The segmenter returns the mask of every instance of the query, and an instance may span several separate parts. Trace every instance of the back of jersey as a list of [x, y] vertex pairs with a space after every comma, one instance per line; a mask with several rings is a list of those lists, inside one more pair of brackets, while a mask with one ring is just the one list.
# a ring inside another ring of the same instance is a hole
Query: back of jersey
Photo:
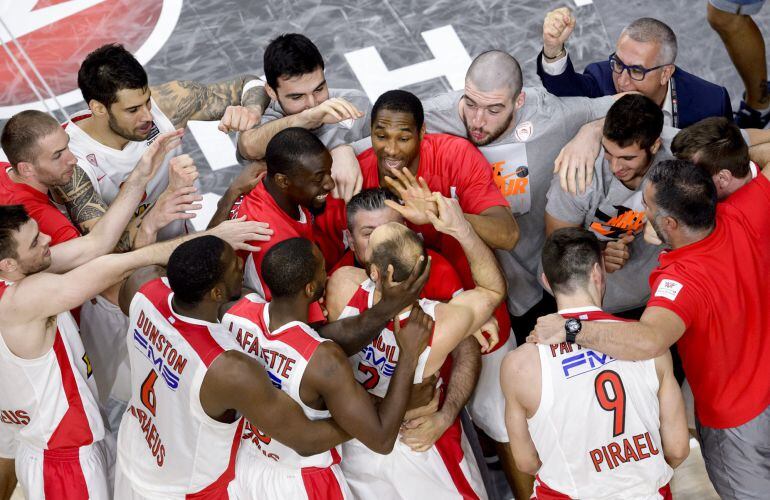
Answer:
[[[258, 294], [249, 294], [233, 306], [223, 318], [222, 323], [245, 353], [257, 359], [265, 369], [273, 385], [285, 392], [301, 406], [308, 419], [315, 420], [330, 418], [330, 411], [310, 408], [300, 398], [300, 388], [304, 373], [316, 349], [322, 342], [327, 341], [305, 323], [293, 321], [271, 332], [269, 328], [269, 303], [263, 303]], [[303, 457], [287, 446], [272, 438], [247, 422], [244, 429], [238, 460], [265, 460], [284, 467], [304, 468], [309, 467], [328, 467], [341, 461], [338, 448], [314, 455]]]
[[154, 280], [144, 285], [131, 301], [129, 320], [128, 347], [131, 370], [131, 398], [119, 430], [118, 443], [118, 466], [135, 489], [143, 495], [152, 498], [179, 496], [226, 487], [234, 476], [234, 465], [243, 419], [231, 423], [224, 423], [214, 420], [205, 413], [200, 401], [200, 389], [209, 366], [224, 351], [237, 348], [221, 325], [182, 316], [173, 312], [171, 305], [173, 294], [164, 278]]
[[[538, 473], [538, 480], [548, 488], [573, 498], [634, 499], [660, 498], [657, 492], [668, 483], [674, 473], [663, 457], [659, 426], [658, 380], [654, 360], [630, 362], [616, 360], [607, 355], [569, 343], [538, 346], [542, 381], [540, 404], [535, 414], [528, 421], [529, 430], [543, 465]], [[582, 320], [599, 321], [622, 321], [592, 307], [578, 310], [560, 311], [565, 317], [578, 317]]]

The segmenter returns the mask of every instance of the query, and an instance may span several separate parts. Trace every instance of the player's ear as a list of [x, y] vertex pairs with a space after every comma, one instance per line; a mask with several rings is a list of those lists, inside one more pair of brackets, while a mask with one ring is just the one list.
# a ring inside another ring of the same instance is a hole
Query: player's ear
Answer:
[[15, 272], [18, 268], [18, 264], [17, 260], [13, 258], [8, 257], [0, 260], [0, 271], [6, 273], [10, 273]]
[[726, 169], [721, 169], [713, 178], [714, 181], [717, 187], [724, 189], [729, 185], [733, 178], [732, 173]]
[[281, 189], [285, 189], [288, 188], [289, 183], [289, 179], [287, 175], [279, 173], [277, 173], [273, 176], [273, 180]]
[[316, 288], [315, 284], [312, 280], [309, 282], [305, 284], [304, 291], [306, 297], [313, 297], [315, 294]]
[[546, 291], [553, 295], [553, 292], [550, 286], [550, 284], [545, 274], [546, 273], [541, 273], [541, 281]]
[[420, 129], [419, 134], [419, 140], [422, 141], [426, 132], [426, 125], [427, 124], [423, 123]]
[[276, 101], [278, 100], [276, 91], [268, 84], [266, 82], [264, 87], [267, 94], [271, 100]]
[[369, 267], [369, 276], [375, 283], [379, 280], [381, 279], [381, 275], [379, 269], [375, 264], [371, 264]]
[[660, 148], [662, 144], [662, 141], [660, 137], [658, 137], [651, 147], [650, 150], [651, 154], [654, 155], [657, 153]]
[[522, 89], [516, 97], [514, 103], [514, 110], [518, 110], [519, 109], [524, 105], [526, 98], [525, 91], [523, 90]]
[[34, 177], [34, 165], [29, 162], [21, 161], [16, 164], [15, 169], [19, 176], [23, 178], [29, 178]]
[[99, 101], [95, 99], [91, 99], [88, 104], [88, 106], [94, 116], [102, 117], [108, 115], [108, 108], [104, 104]]

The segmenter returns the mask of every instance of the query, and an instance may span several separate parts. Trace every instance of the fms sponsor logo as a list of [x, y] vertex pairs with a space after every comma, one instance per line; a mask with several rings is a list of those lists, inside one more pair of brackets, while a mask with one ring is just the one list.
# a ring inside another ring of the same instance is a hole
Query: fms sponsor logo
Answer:
[[172, 390], [176, 390], [179, 384], [179, 378], [187, 364], [187, 359], [178, 352], [171, 343], [158, 329], [141, 310], [133, 332], [134, 346], [148, 358], [166, 384]]

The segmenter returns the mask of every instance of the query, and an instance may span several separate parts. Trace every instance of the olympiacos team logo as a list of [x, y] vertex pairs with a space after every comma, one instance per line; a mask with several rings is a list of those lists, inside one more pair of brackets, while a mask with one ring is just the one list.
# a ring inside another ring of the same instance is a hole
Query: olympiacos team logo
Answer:
[[58, 107], [48, 90], [55, 96], [61, 106], [76, 104], [82, 97], [77, 87], [77, 71], [86, 55], [103, 44], [116, 42], [122, 44], [133, 53], [142, 64], [146, 63], [163, 47], [175, 27], [181, 11], [182, 0], [0, 0], [0, 42], [3, 46], [0, 56], [0, 118], [7, 118], [24, 109], [45, 109], [32, 88], [36, 87], [50, 109]]

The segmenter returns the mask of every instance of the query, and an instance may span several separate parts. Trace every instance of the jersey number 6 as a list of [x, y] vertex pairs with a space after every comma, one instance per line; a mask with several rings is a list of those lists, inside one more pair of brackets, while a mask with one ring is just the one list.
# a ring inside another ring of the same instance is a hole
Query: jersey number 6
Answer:
[[[595, 393], [598, 401], [602, 409], [614, 412], [613, 433], [613, 438], [623, 434], [625, 425], [626, 396], [624, 387], [620, 376], [615, 372], [611, 370], [606, 370], [599, 373], [595, 380]], [[611, 395], [608, 391], [608, 386], [611, 386]]]
[[141, 384], [140, 393], [141, 401], [154, 417], [156, 414], [156, 395], [154, 389], [154, 385], [158, 377], [157, 373], [153, 370], [151, 370], [142, 385]]

